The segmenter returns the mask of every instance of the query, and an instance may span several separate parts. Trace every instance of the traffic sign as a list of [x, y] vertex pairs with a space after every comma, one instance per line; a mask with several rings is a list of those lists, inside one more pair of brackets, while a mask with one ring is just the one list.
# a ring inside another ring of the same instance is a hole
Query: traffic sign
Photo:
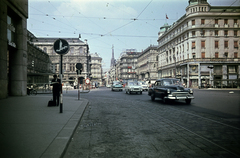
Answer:
[[90, 84], [90, 79], [88, 77], [85, 81], [86, 84]]
[[55, 41], [54, 44], [54, 50], [57, 54], [62, 55], [67, 54], [69, 50], [69, 45], [67, 41], [63, 39], [59, 39]]

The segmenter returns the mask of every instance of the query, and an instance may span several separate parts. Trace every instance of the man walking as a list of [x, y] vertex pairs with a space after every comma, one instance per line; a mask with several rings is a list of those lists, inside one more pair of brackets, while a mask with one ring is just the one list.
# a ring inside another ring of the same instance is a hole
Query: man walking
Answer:
[[52, 76], [55, 78], [52, 80], [52, 84], [51, 84], [53, 87], [52, 91], [53, 93], [53, 102], [54, 106], [59, 106], [59, 98], [61, 90], [61, 84], [60, 79], [58, 79], [56, 74]]

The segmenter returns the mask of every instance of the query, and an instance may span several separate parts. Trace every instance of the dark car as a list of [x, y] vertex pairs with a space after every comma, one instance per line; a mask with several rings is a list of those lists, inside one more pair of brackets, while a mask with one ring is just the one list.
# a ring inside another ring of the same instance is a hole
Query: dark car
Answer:
[[180, 80], [176, 79], [173, 79], [167, 78], [165, 79], [160, 79], [155, 82], [151, 88], [149, 88], [148, 95], [151, 96], [152, 101], [154, 101], [156, 97], [157, 98], [161, 98], [163, 101], [165, 103], [170, 100], [185, 100], [187, 104], [189, 104], [191, 103], [191, 99], [194, 99], [193, 92], [193, 90], [188, 88], [184, 88], [181, 83]]

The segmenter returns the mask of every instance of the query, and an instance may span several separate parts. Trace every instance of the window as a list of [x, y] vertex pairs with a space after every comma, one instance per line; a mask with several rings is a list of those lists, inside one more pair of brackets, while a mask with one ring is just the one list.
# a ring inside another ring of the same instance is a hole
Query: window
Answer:
[[227, 25], [228, 23], [228, 19], [224, 19], [224, 25]]
[[192, 36], [195, 37], [195, 31], [192, 31]]
[[201, 36], [205, 36], [205, 30], [203, 30], [199, 33], [201, 33]]
[[218, 30], [215, 30], [215, 36], [218, 36]]
[[205, 19], [201, 19], [201, 25], [204, 25], [205, 23]]
[[205, 58], [205, 52], [202, 52], [201, 55], [202, 58]]
[[219, 48], [219, 41], [215, 41], [215, 48]]
[[234, 65], [230, 66], [228, 66], [228, 72], [231, 73], [237, 73], [237, 67]]
[[234, 58], [238, 58], [238, 52], [234, 52]]
[[215, 52], [215, 58], [218, 58], [219, 57], [219, 53], [217, 52]]
[[196, 54], [194, 53], [192, 53], [192, 57], [195, 58], [196, 56]]
[[224, 48], [228, 48], [228, 41], [224, 41]]
[[237, 30], [234, 30], [234, 36], [237, 36]]
[[195, 24], [195, 20], [192, 20], [192, 26], [196, 25]]
[[224, 30], [224, 36], [228, 36], [228, 31], [226, 30]]
[[227, 59], [228, 55], [228, 52], [225, 52], [224, 54], [224, 58], [225, 56]]
[[205, 48], [205, 41], [201, 41], [201, 48]]
[[234, 41], [234, 48], [237, 48], [238, 50], [238, 41]]
[[215, 24], [218, 24], [218, 19], [215, 19]]
[[192, 44], [192, 49], [195, 49], [195, 41], [193, 41]]
[[237, 24], [237, 19], [234, 19], [234, 24]]

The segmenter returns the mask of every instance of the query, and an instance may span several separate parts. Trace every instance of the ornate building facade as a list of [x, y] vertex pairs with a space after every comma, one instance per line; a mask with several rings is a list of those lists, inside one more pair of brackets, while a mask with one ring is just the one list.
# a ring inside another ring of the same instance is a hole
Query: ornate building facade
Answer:
[[240, 62], [239, 41], [240, 33], [239, 28], [240, 18], [240, 7], [232, 6], [218, 7], [210, 6], [207, 2], [207, 0], [189, 0], [189, 5], [186, 9], [186, 14], [170, 26], [167, 24], [160, 28], [158, 40], [158, 78], [167, 77], [175, 77], [180, 79], [185, 83], [187, 87], [232, 87], [234, 88], [239, 86], [240, 72]]
[[[78, 79], [78, 77], [89, 78], [91, 77], [91, 64], [91, 57], [89, 53], [89, 47], [86, 39], [85, 42], [82, 41], [77, 38], [65, 38], [65, 40], [69, 43], [70, 49], [68, 53], [63, 56], [63, 83], [67, 83], [68, 82], [73, 86], [77, 85]], [[54, 50], [53, 45], [57, 38], [35, 38], [37, 39], [33, 39], [33, 41], [34, 45], [38, 47], [44, 51], [49, 55], [53, 65], [53, 72], [57, 74], [58, 74], [60, 70], [59, 69], [60, 57]], [[82, 71], [81, 75], [77, 75], [76, 69], [76, 65], [77, 63], [81, 63], [83, 68], [82, 67]]]

